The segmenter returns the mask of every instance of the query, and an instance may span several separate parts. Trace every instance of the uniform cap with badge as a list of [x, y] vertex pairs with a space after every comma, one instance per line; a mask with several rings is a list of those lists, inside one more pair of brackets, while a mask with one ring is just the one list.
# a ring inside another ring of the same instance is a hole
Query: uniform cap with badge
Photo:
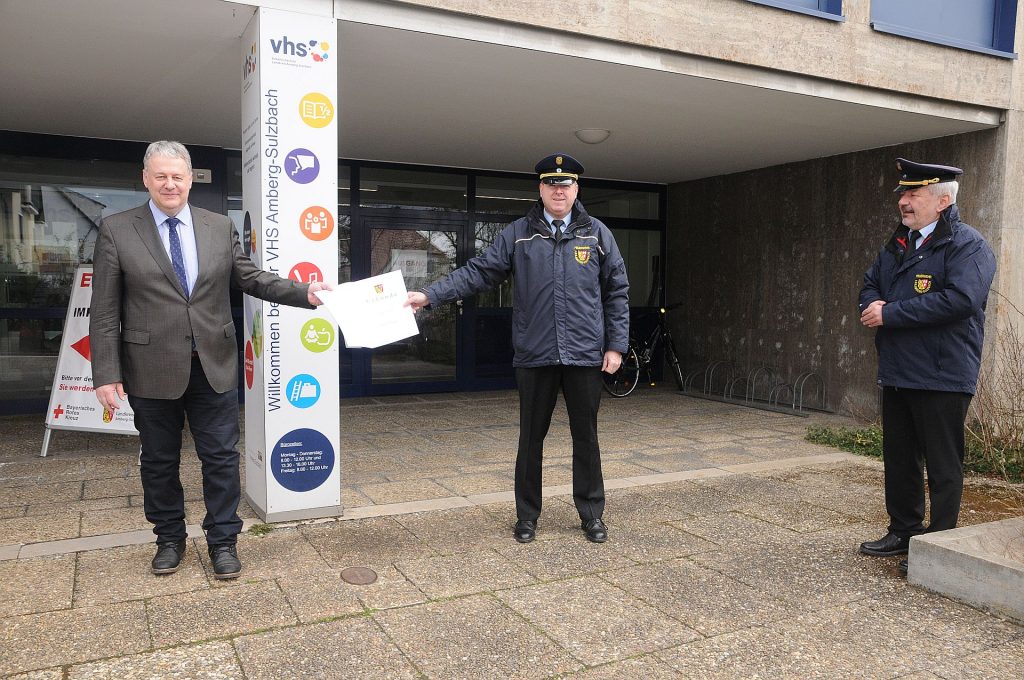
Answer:
[[584, 171], [584, 166], [574, 158], [564, 153], [549, 155], [536, 164], [535, 171], [539, 174], [539, 178], [542, 183], [552, 185], [571, 185], [577, 182], [580, 176]]
[[954, 181], [963, 174], [963, 170], [956, 167], [943, 165], [919, 163], [902, 158], [896, 158], [897, 169], [900, 173], [900, 180], [894, 192], [905, 192], [923, 186], [945, 182]]

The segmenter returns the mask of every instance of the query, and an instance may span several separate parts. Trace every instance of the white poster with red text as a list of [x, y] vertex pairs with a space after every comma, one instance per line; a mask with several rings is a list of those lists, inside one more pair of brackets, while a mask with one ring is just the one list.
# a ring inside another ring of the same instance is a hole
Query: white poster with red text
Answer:
[[[336, 285], [338, 265], [337, 204], [337, 28], [335, 19], [260, 7], [241, 38], [243, 241], [247, 253], [264, 270], [304, 283], [322, 280]], [[288, 307], [244, 296], [245, 346], [243, 352], [245, 391], [245, 494], [249, 503], [266, 522], [340, 515], [339, 341], [336, 327], [326, 311]]]
[[85, 264], [76, 270], [73, 283], [45, 424], [48, 429], [78, 430], [119, 434], [138, 435], [134, 425], [134, 414], [127, 401], [114, 413], [102, 408], [95, 397], [92, 379], [91, 350], [89, 331], [91, 303], [93, 267]]

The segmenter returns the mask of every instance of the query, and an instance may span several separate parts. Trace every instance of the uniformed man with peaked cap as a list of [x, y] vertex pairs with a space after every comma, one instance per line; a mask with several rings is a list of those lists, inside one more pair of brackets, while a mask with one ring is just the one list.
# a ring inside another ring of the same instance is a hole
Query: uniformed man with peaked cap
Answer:
[[[890, 518], [887, 534], [880, 539], [860, 544], [861, 553], [876, 556], [907, 555], [912, 536], [956, 527], [963, 488], [964, 422], [977, 383], [982, 351], [986, 303], [995, 272], [995, 257], [980, 232], [962, 222], [956, 202], [962, 170], [954, 166], [920, 163], [901, 158], [895, 163], [900, 176], [896, 190], [901, 222], [865, 275], [860, 297], [861, 322], [874, 330], [878, 359], [878, 383], [881, 387], [886, 510]], [[931, 507], [930, 522], [925, 529], [925, 466]], [[906, 559], [899, 566], [906, 572]]]
[[624, 261], [608, 226], [587, 214], [577, 197], [584, 166], [569, 154], [555, 153], [536, 163], [540, 197], [526, 216], [506, 226], [487, 250], [443, 279], [420, 291], [410, 292], [406, 304], [415, 308], [447, 303], [493, 288], [514, 274], [513, 323], [514, 366], [520, 398], [520, 433], [515, 473], [516, 522], [512, 536], [522, 544], [534, 540], [542, 503], [542, 448], [560, 390], [565, 400], [573, 443], [573, 498], [586, 539], [600, 544], [609, 538], [602, 518], [605, 500], [597, 431], [597, 416], [602, 390], [602, 372], [616, 373], [628, 344], [629, 324], [628, 284]]

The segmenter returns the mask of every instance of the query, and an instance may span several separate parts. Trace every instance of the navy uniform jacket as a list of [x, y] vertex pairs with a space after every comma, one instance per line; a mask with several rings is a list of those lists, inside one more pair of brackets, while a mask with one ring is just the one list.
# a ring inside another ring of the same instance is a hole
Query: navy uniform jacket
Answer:
[[882, 310], [883, 325], [877, 329], [875, 341], [879, 358], [878, 381], [881, 386], [974, 394], [981, 360], [987, 299], [996, 269], [993, 252], [979, 232], [960, 221], [958, 207], [954, 204], [943, 211], [932, 234], [911, 256], [903, 258], [908, 228], [902, 224], [881, 251], [876, 261], [866, 273], [860, 296], [861, 311], [875, 300], [885, 300]]
[[601, 367], [605, 350], [625, 352], [628, 346], [629, 326], [628, 283], [623, 258], [608, 227], [587, 214], [578, 200], [573, 207], [572, 220], [561, 237], [553, 237], [543, 214], [542, 202], [538, 201], [526, 216], [507, 225], [485, 251], [443, 279], [423, 289], [431, 305], [448, 303], [490, 289], [514, 275], [513, 312], [514, 367], [534, 367], [558, 365]]

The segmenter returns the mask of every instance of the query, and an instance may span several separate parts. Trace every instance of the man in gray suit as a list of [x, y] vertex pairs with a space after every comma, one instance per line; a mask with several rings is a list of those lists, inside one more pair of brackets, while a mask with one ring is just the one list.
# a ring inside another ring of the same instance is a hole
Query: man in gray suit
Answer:
[[244, 253], [231, 219], [187, 204], [193, 176], [190, 155], [181, 143], [162, 141], [152, 143], [145, 153], [142, 177], [152, 199], [145, 205], [105, 218], [96, 243], [90, 333], [95, 394], [104, 409], [116, 410], [127, 395], [141, 439], [141, 474], [146, 518], [153, 523], [158, 549], [151, 566], [155, 575], [177, 572], [186, 546], [184, 496], [179, 474], [182, 434], [186, 417], [202, 464], [204, 500], [207, 511], [203, 524], [215, 576], [219, 579], [237, 578], [241, 569], [235, 545], [242, 523], [237, 514], [240, 495], [238, 440], [240, 435], [237, 393], [237, 346], [229, 293], [232, 286], [250, 295], [280, 304], [312, 308], [320, 304], [313, 292], [330, 287], [318, 282], [306, 286], [258, 269]]

